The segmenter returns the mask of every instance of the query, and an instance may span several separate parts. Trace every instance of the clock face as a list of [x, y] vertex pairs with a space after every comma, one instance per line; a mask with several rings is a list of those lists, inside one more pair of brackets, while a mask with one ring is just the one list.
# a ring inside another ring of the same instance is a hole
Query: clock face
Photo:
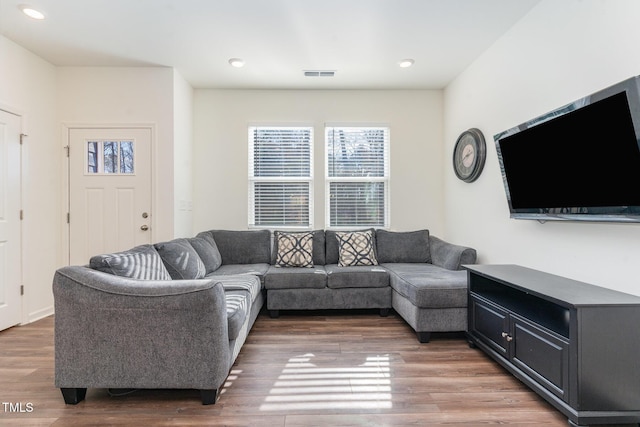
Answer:
[[484, 165], [486, 150], [484, 138], [481, 132], [477, 129], [473, 128], [466, 131], [461, 134], [456, 143], [453, 155], [453, 162], [454, 170], [458, 178], [466, 182], [471, 182], [477, 179], [481, 172]]
[[473, 144], [469, 144], [465, 145], [462, 151], [462, 164], [465, 168], [469, 168], [473, 165], [475, 157], [475, 148]]

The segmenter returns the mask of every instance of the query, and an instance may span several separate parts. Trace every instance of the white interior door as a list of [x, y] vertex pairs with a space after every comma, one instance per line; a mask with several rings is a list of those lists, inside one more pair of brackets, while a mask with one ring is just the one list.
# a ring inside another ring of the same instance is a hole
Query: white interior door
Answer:
[[69, 133], [69, 236], [70, 265], [86, 265], [92, 255], [129, 249], [134, 246], [151, 242], [151, 128], [70, 128]]
[[20, 146], [21, 118], [10, 113], [0, 110], [0, 331], [20, 323], [22, 312], [21, 289], [21, 223], [20, 216], [21, 194], [21, 151]]

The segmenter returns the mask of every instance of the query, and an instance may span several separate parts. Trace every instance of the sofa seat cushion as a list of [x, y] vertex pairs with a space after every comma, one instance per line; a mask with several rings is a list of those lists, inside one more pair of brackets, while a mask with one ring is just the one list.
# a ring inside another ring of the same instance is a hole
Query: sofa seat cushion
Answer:
[[229, 341], [237, 338], [250, 311], [251, 305], [251, 296], [247, 291], [241, 290], [225, 290], [226, 309], [227, 317]]
[[444, 308], [467, 307], [467, 272], [463, 270], [448, 270], [431, 264], [413, 263], [389, 263], [382, 265], [390, 271], [390, 286], [399, 294], [407, 298], [416, 306], [420, 308]]
[[324, 266], [318, 266], [316, 265], [311, 268], [303, 267], [297, 267], [279, 268], [274, 266], [270, 267], [264, 278], [264, 285], [267, 290], [274, 289], [289, 289], [312, 288], [320, 289], [326, 287], [327, 281], [327, 275]]
[[389, 286], [389, 274], [386, 269], [380, 266], [357, 266], [343, 267], [336, 264], [333, 264], [324, 266], [327, 273], [327, 286], [334, 289], [341, 288], [364, 288], [385, 287]]
[[262, 288], [262, 285], [259, 278], [256, 276], [248, 274], [230, 275], [217, 275], [213, 274], [206, 278], [211, 279], [221, 283], [225, 291], [246, 291], [251, 297], [251, 302], [254, 302], [260, 293]]
[[264, 275], [266, 274], [269, 269], [270, 265], [263, 263], [259, 263], [257, 264], [239, 264], [223, 265], [214, 272], [206, 276], [207, 278], [214, 275], [216, 276], [227, 275], [251, 275], [256, 276], [263, 282]]

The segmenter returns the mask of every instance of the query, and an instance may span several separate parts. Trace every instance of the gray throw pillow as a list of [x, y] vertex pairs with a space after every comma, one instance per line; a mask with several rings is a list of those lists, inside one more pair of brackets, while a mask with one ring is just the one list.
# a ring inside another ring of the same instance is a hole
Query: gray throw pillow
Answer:
[[98, 255], [94, 256], [90, 259], [90, 267], [96, 270], [115, 275], [134, 279], [149, 280], [172, 280], [160, 256], [156, 250], [152, 245], [140, 245], [129, 250], [115, 253]]
[[211, 235], [207, 233], [188, 239], [189, 242], [198, 254], [205, 266], [206, 274], [213, 272], [221, 266], [222, 262], [221, 256], [216, 244]]
[[274, 236], [276, 247], [276, 267], [313, 267], [313, 232], [298, 232], [286, 233], [288, 232], [275, 231]]
[[377, 256], [380, 263], [431, 263], [429, 233], [428, 229], [408, 232], [394, 232], [378, 229], [376, 232]]
[[187, 239], [181, 238], [170, 241], [156, 244], [155, 247], [171, 277], [175, 280], [183, 280], [200, 279], [205, 277], [206, 271], [204, 264], [195, 250], [188, 241]]
[[374, 265], [378, 265], [374, 250], [374, 239], [372, 230], [357, 232], [336, 232], [336, 237], [338, 241], [339, 251], [339, 266], [357, 266], [362, 265], [367, 266]]

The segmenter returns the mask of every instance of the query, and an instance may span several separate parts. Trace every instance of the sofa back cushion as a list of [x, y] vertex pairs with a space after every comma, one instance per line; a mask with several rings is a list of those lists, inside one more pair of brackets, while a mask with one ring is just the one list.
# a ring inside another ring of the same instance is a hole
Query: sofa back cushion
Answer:
[[172, 279], [177, 280], [183, 280], [200, 279], [205, 277], [206, 271], [205, 265], [194, 248], [187, 239], [181, 238], [166, 242], [156, 243], [155, 247]]
[[115, 275], [134, 279], [149, 280], [172, 280], [160, 256], [153, 245], [141, 245], [126, 251], [108, 254], [104, 254], [93, 256], [90, 260], [90, 267], [96, 270]]
[[[326, 250], [325, 255], [325, 264], [339, 264], [339, 244], [335, 230], [325, 230], [325, 239], [326, 241], [325, 246]], [[357, 231], [364, 231], [371, 230], [373, 235], [374, 243], [374, 250], [375, 248], [375, 231], [372, 227], [371, 229], [361, 230]]]
[[429, 242], [429, 230], [422, 230], [407, 232], [393, 232], [380, 229], [376, 230], [377, 250], [377, 255], [379, 263], [432, 263], [431, 258]]
[[205, 266], [206, 274], [213, 272], [221, 266], [222, 262], [221, 255], [213, 238], [209, 232], [203, 232], [192, 238], [188, 239], [189, 243], [191, 244], [198, 254]]
[[220, 252], [223, 265], [234, 264], [253, 264], [264, 263], [269, 264], [271, 260], [271, 234], [269, 230], [255, 230], [241, 231], [219, 230], [211, 230], [210, 232]]

